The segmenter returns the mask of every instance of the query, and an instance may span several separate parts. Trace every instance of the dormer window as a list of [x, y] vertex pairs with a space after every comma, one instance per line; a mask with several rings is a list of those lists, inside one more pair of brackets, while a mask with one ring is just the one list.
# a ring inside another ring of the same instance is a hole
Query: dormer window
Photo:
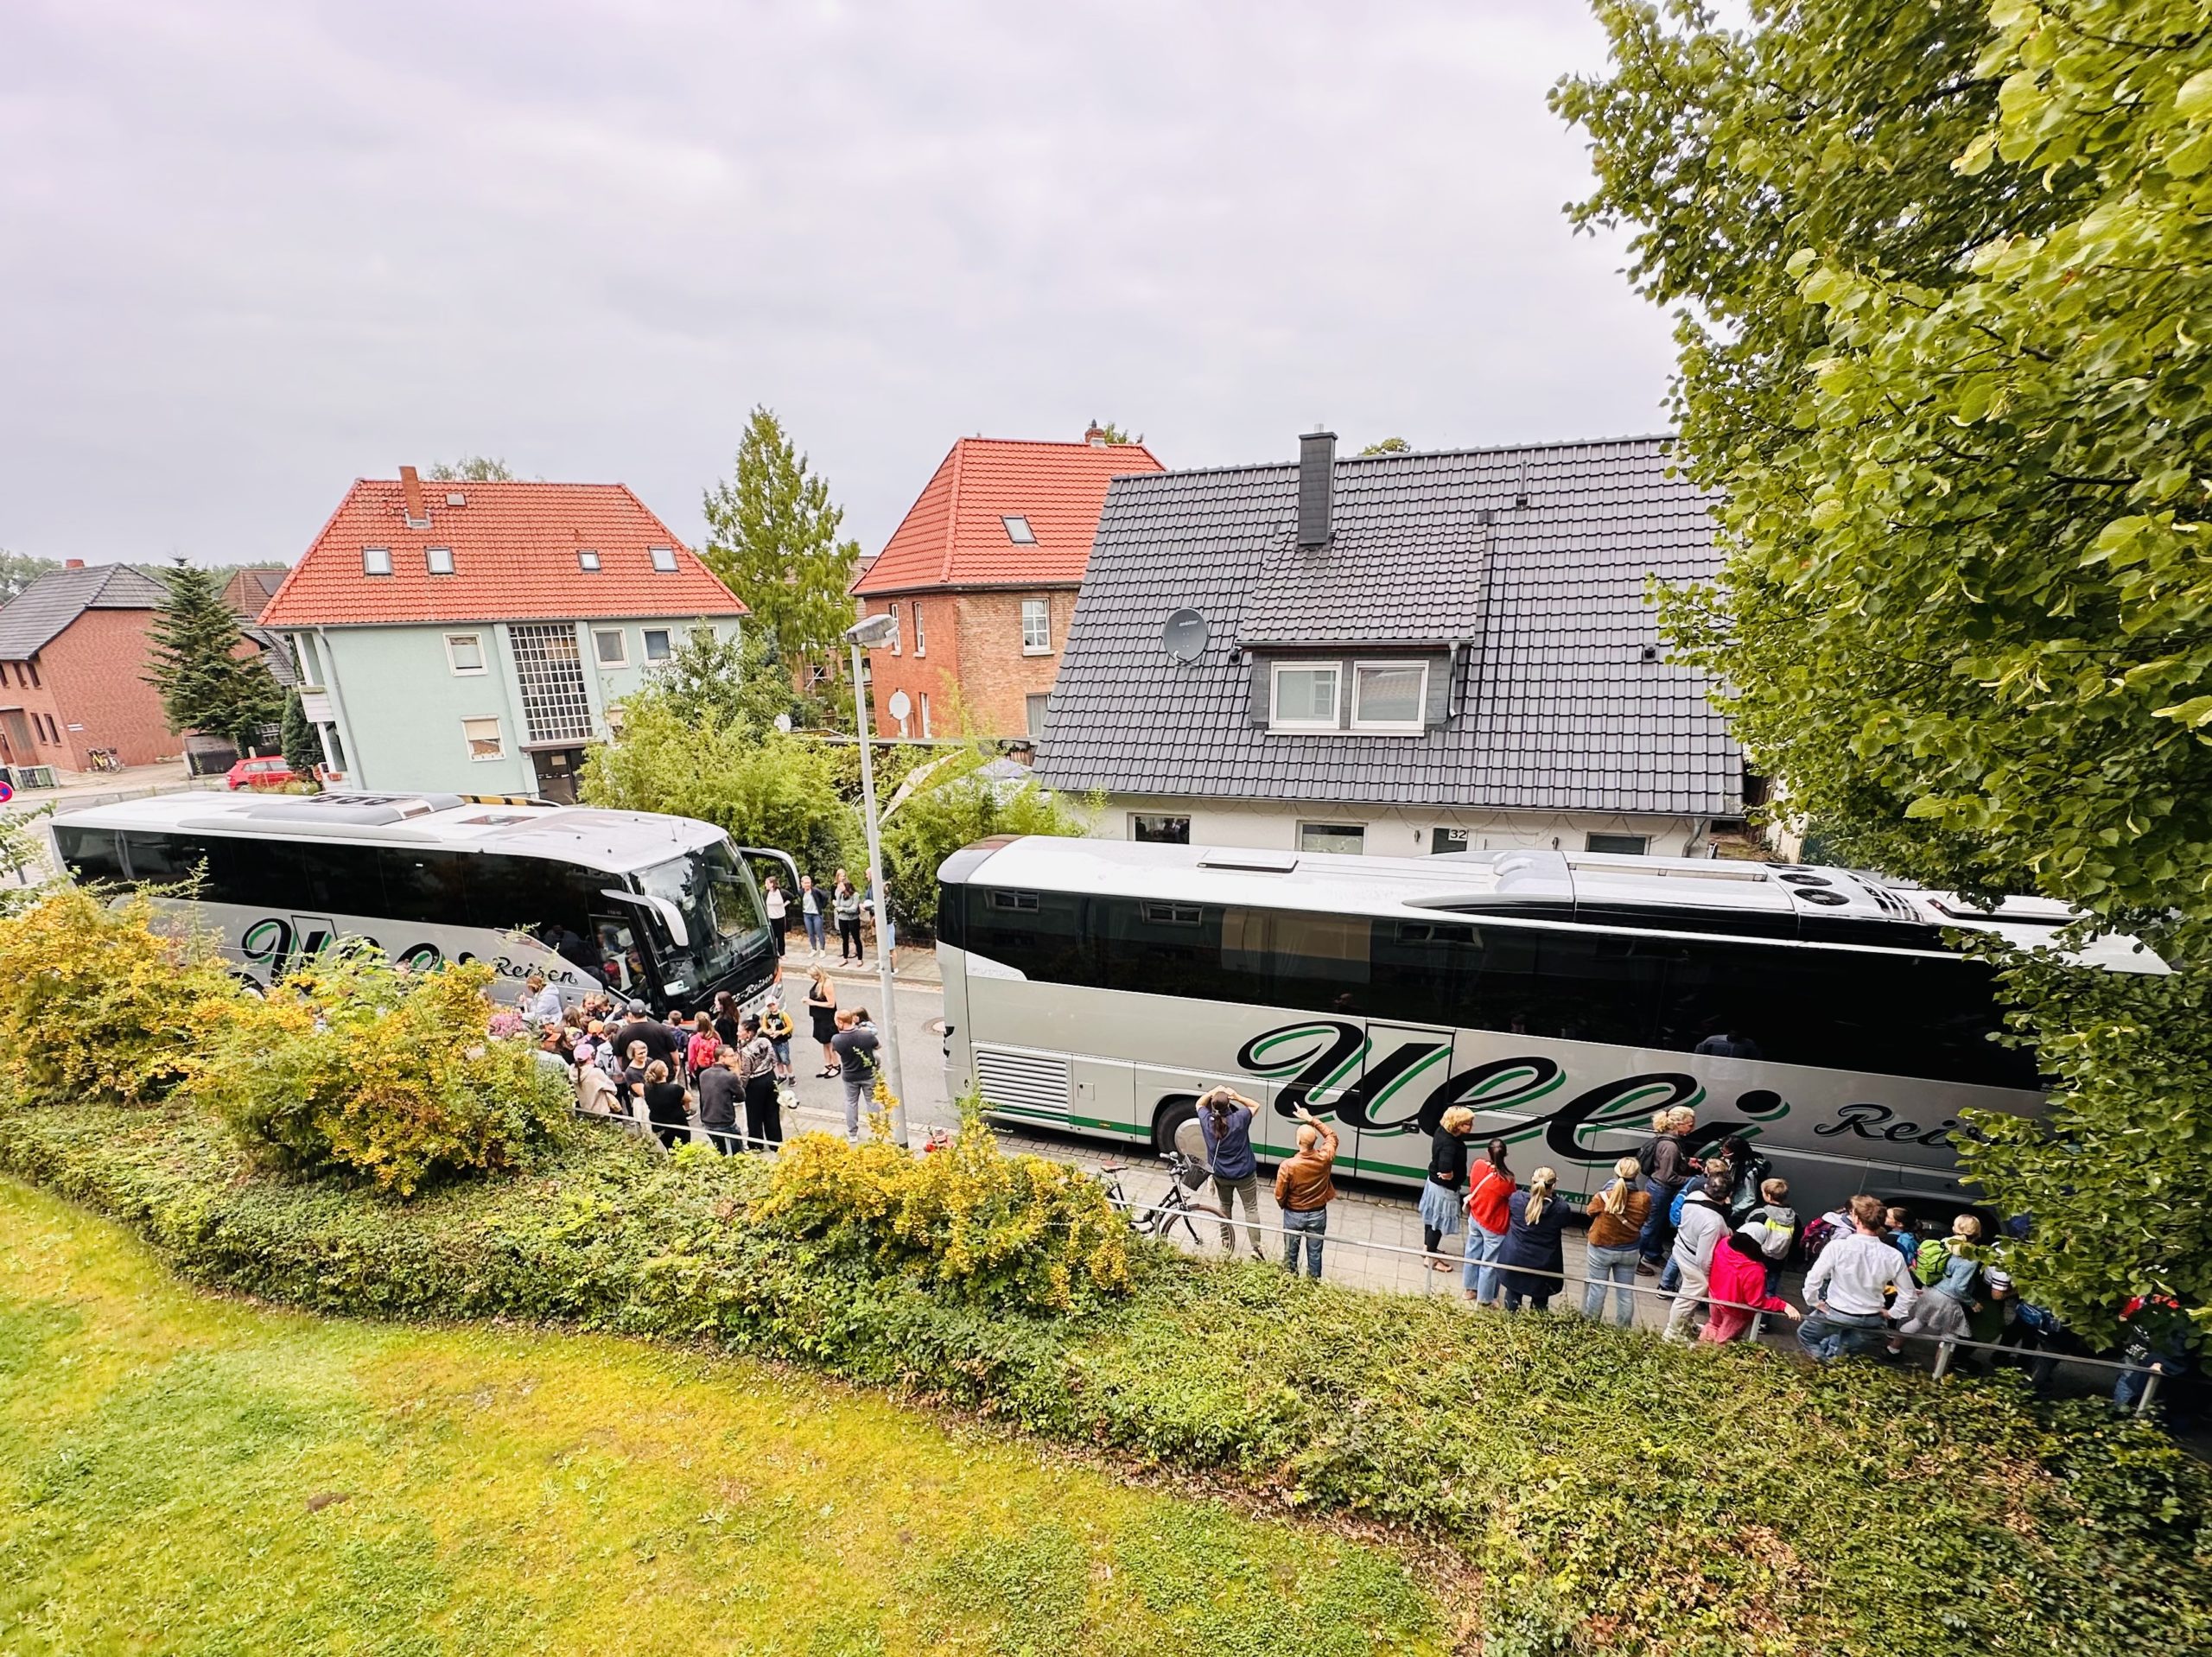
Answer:
[[1265, 659], [1255, 668], [1253, 719], [1274, 732], [1419, 736], [1429, 727], [1431, 673], [1445, 670], [1442, 659], [1320, 659], [1291, 657]]
[[362, 550], [362, 561], [364, 575], [372, 576], [390, 576], [393, 570], [391, 550], [388, 547], [365, 546]]
[[1340, 664], [1332, 663], [1277, 663], [1272, 669], [1271, 729], [1286, 731], [1334, 730], [1338, 727], [1338, 712], [1341, 675]]
[[432, 546], [425, 549], [426, 571], [431, 575], [452, 575], [454, 572], [454, 561], [452, 548], [441, 546]]
[[658, 573], [676, 573], [678, 568], [674, 548], [664, 546], [658, 546], [649, 549], [652, 570]]
[[1036, 537], [1026, 516], [1009, 515], [1001, 517], [1010, 543], [1020, 545], [1036, 545]]

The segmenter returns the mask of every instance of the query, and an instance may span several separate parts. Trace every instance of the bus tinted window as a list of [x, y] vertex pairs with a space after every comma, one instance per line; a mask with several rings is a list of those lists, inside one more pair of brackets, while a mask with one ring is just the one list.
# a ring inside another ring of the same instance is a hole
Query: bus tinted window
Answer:
[[385, 913], [392, 918], [421, 923], [453, 924], [462, 921], [467, 913], [465, 875], [461, 854], [427, 848], [385, 848], [376, 851], [385, 897]]
[[1370, 942], [1372, 923], [1363, 917], [1231, 908], [1222, 917], [1220, 963], [1224, 980], [1236, 985], [1237, 992], [1226, 999], [1355, 1012], [1375, 1012], [1367, 993], [1371, 976]]
[[1219, 906], [1116, 898], [1090, 900], [1091, 929], [1098, 944], [1099, 981], [1115, 989], [1204, 999], [1235, 999], [1224, 994], [1221, 957], [1224, 910]]
[[247, 905], [259, 901], [252, 869], [253, 860], [237, 842], [221, 838], [130, 830], [121, 835], [130, 878], [140, 883], [171, 885], [198, 879], [197, 895], [203, 902]]
[[116, 835], [110, 830], [59, 826], [54, 831], [55, 847], [61, 860], [77, 879], [86, 882], [99, 881], [121, 882], [127, 878]]
[[592, 965], [584, 939], [590, 934], [592, 910], [609, 907], [605, 900], [595, 901], [600, 889], [617, 885], [614, 877], [547, 859], [485, 854], [472, 858], [467, 869], [468, 925], [504, 932], [524, 931], [580, 964]]
[[298, 914], [375, 917], [386, 912], [375, 854], [372, 848], [334, 842], [271, 841], [241, 848], [254, 861], [252, 906]]
[[1095, 958], [1084, 930], [1084, 900], [1075, 895], [971, 887], [967, 919], [968, 948], [1041, 981], [1096, 983]]

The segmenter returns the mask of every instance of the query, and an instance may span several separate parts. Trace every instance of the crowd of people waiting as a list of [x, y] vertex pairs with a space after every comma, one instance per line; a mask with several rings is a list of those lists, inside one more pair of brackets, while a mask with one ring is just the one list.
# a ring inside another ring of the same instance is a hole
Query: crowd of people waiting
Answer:
[[[557, 1072], [574, 1089], [578, 1108], [589, 1114], [627, 1119], [671, 1148], [692, 1138], [695, 1121], [709, 1142], [724, 1153], [780, 1146], [785, 1135], [783, 1111], [796, 1103], [792, 1020], [774, 996], [757, 1012], [742, 1012], [726, 992], [683, 1020], [658, 1019], [642, 1000], [620, 1005], [598, 991], [569, 1006], [541, 975], [531, 975], [518, 1012], [500, 1015], [533, 1033], [538, 1063]], [[843, 1080], [847, 1136], [856, 1140], [875, 1080], [880, 1036], [865, 1006], [840, 1007], [834, 981], [817, 966], [809, 970], [807, 1005], [811, 1034], [823, 1051], [823, 1067], [817, 1074]]]
[[[1611, 1180], [1579, 1206], [1560, 1195], [1557, 1171], [1538, 1165], [1523, 1182], [1510, 1167], [1510, 1146], [1496, 1138], [1472, 1155], [1473, 1110], [1447, 1108], [1434, 1133], [1420, 1204], [1426, 1266], [1437, 1272], [1459, 1271], [1465, 1298], [1477, 1306], [1543, 1311], [1568, 1287], [1563, 1232], [1573, 1214], [1586, 1219], [1580, 1312], [1599, 1321], [1610, 1293], [1617, 1325], [1632, 1325], [1639, 1278], [1654, 1278], [1665, 1305], [1664, 1338], [1717, 1343], [1753, 1337], [1767, 1316], [1794, 1323], [1802, 1349], [1821, 1362], [1855, 1353], [1897, 1362], [1909, 1339], [1973, 1343], [1967, 1362], [1986, 1370], [2008, 1353], [2027, 1367], [2035, 1386], [2047, 1388], [2063, 1359], [2088, 1354], [2049, 1311], [2023, 1300], [2002, 1264], [2002, 1236], [1986, 1237], [1982, 1217], [1965, 1212], [1932, 1227], [1916, 1225], [1909, 1209], [1861, 1192], [1801, 1225], [1788, 1185], [1749, 1138], [1734, 1134], [1700, 1149], [1690, 1108], [1659, 1111], [1642, 1146], [1615, 1162]], [[1278, 1166], [1274, 1191], [1282, 1216], [1284, 1267], [1320, 1277], [1338, 1140], [1334, 1129], [1300, 1107], [1294, 1154]], [[1219, 1203], [1223, 1248], [1236, 1248], [1233, 1204], [1241, 1201], [1251, 1254], [1261, 1257], [1250, 1126], [1261, 1107], [1230, 1089], [1215, 1088], [1199, 1100], [1194, 1125]], [[2187, 1322], [2177, 1305], [2162, 1298], [2132, 1298], [2121, 1308], [2123, 1337], [2114, 1357], [2136, 1367], [2117, 1375], [2113, 1402], [2133, 1407], [2153, 1372], [2170, 1381], [2175, 1402], [2190, 1371]], [[1779, 1293], [1786, 1264], [1804, 1267], [1802, 1308]], [[1456, 1260], [1441, 1252], [1446, 1239], [1465, 1233]], [[2024, 1222], [2013, 1222], [2005, 1235], [2024, 1235]]]

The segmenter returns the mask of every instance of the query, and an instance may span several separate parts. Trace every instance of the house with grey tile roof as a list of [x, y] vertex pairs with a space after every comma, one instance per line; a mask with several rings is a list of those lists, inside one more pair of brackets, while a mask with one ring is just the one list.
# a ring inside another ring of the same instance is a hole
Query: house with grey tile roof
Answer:
[[1331, 433], [1304, 436], [1298, 463], [1122, 476], [1109, 488], [1049, 707], [1036, 769], [1049, 787], [1106, 797], [1100, 832], [1122, 837], [1401, 854], [1514, 847], [1702, 855], [1715, 822], [1732, 824], [1745, 811], [1743, 759], [1695, 672], [1666, 659], [1646, 583], [1710, 577], [1719, 563], [1707, 498], [1669, 470], [1662, 438], [1338, 459]]

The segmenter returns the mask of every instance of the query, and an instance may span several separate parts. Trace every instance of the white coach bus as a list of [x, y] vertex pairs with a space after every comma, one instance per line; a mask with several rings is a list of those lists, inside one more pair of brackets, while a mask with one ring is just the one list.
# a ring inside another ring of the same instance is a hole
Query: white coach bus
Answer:
[[[1253, 1132], [1262, 1155], [1288, 1156], [1299, 1104], [1337, 1123], [1340, 1165], [1383, 1180], [1420, 1182], [1435, 1123], [1455, 1103], [1478, 1112], [1477, 1144], [1495, 1135], [1517, 1147], [1520, 1171], [1549, 1162], [1579, 1195], [1603, 1183], [1662, 1105], [1695, 1108], [1699, 1141], [1755, 1135], [1805, 1214], [1858, 1189], [1923, 1202], [1959, 1190], [1950, 1140], [1967, 1105], [2033, 1114], [2042, 1101], [2031, 1056], [1988, 1039], [2001, 1020], [1989, 968], [1945, 947], [1944, 927], [2046, 944], [2069, 912], [2045, 900], [2009, 899], [1993, 915], [1941, 893], [1900, 891], [1828, 868], [1515, 850], [1406, 859], [1031, 837], [985, 841], [954, 854], [938, 872], [948, 1087], [975, 1087], [1004, 1119], [1165, 1148], [1203, 1090], [1224, 1082], [1269, 1106]], [[2164, 965], [2130, 939], [2092, 945], [2085, 965], [2163, 973]]]
[[213, 796], [186, 792], [61, 812], [51, 827], [59, 860], [80, 882], [168, 884], [200, 879], [195, 906], [245, 975], [263, 985], [343, 937], [368, 937], [395, 960], [424, 965], [480, 959], [494, 966], [498, 992], [512, 998], [531, 971], [542, 971], [569, 1003], [599, 987], [661, 1007], [703, 1007], [720, 989], [748, 1002], [767, 990], [776, 963], [760, 894], [744, 858], [719, 828], [683, 817], [443, 795]]

